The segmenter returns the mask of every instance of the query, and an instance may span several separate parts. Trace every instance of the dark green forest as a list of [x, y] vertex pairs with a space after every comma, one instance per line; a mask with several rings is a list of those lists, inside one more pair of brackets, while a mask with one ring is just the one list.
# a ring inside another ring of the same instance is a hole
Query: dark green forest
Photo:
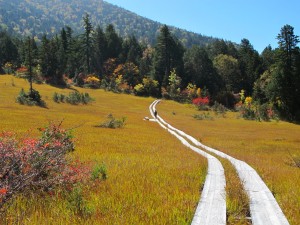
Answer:
[[[230, 109], [234, 109], [237, 102], [253, 99], [254, 108], [246, 107], [246, 113], [250, 118], [258, 115], [262, 118], [271, 111], [276, 111], [281, 118], [291, 121], [299, 121], [300, 117], [300, 51], [298, 45], [299, 39], [291, 25], [285, 25], [280, 29], [277, 37], [278, 43], [277, 48], [273, 49], [268, 45], [261, 54], [254, 49], [249, 40], [243, 38], [238, 45], [231, 42], [218, 39], [211, 40], [205, 44], [197, 44], [187, 47], [180, 38], [167, 25], [161, 25], [152, 44], [142, 41], [133, 34], [122, 36], [113, 24], [104, 25], [100, 22], [94, 26], [95, 18], [86, 13], [82, 18], [68, 17], [72, 9], [65, 9], [66, 14], [60, 17], [69, 18], [70, 25], [57, 22], [61, 29], [55, 28], [51, 36], [46, 30], [40, 37], [31, 32], [17, 34], [3, 28], [0, 34], [0, 63], [1, 73], [13, 73], [17, 76], [28, 78], [32, 87], [32, 82], [43, 82], [53, 85], [61, 86], [76, 85], [89, 88], [103, 88], [110, 91], [129, 93], [144, 96], [162, 97], [182, 102], [191, 101], [195, 98], [209, 98], [210, 104], [219, 103]], [[76, 31], [72, 28], [75, 21], [80, 19], [81, 28]], [[33, 1], [28, 1], [25, 11], [33, 5], [37, 8], [37, 3]], [[41, 19], [48, 9], [40, 7]], [[33, 20], [31, 26], [38, 26], [41, 22]], [[104, 8], [98, 6], [99, 13]], [[31, 15], [33, 8], [27, 12]], [[57, 19], [61, 14], [56, 14]], [[90, 6], [96, 9], [96, 5]], [[26, 20], [25, 25], [30, 21]]]
[[[0, 0], [0, 29], [5, 30], [11, 34], [22, 36], [31, 36], [40, 41], [44, 34], [48, 37], [52, 37], [58, 33], [63, 26], [70, 26], [75, 34], [79, 34], [83, 32], [82, 21], [82, 16], [87, 12], [90, 16], [90, 20], [93, 26], [98, 26], [105, 27], [110, 24], [113, 24], [116, 31], [120, 36], [124, 38], [134, 34], [137, 39], [148, 44], [154, 44], [157, 35], [162, 24], [145, 18], [124, 9], [101, 0], [58, 0], [54, 1], [38, 0], [14, 0], [8, 1]], [[193, 45], [203, 45], [214, 40], [213, 38], [191, 32], [173, 27], [169, 27], [170, 31], [182, 42], [184, 46], [189, 47]]]

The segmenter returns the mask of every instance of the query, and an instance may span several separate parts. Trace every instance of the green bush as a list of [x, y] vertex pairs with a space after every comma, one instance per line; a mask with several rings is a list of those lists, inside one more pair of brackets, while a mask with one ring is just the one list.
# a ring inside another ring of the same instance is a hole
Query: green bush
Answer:
[[240, 111], [241, 117], [247, 120], [254, 120], [258, 119], [255, 109], [251, 108], [253, 107], [247, 106], [242, 106], [240, 109]]
[[80, 103], [81, 103], [81, 94], [78, 92], [75, 91], [70, 93], [69, 94], [66, 98], [66, 102], [70, 104], [76, 105]]
[[193, 117], [198, 120], [214, 120], [214, 119], [210, 114], [209, 112], [205, 113], [205, 112], [201, 114], [195, 114]]
[[31, 92], [25, 93], [24, 89], [22, 88], [17, 97], [16, 100], [19, 104], [32, 106], [34, 105], [44, 107], [46, 107], [46, 103], [42, 100], [41, 96], [37, 90], [33, 89], [32, 90]]
[[110, 128], [114, 129], [118, 128], [121, 128], [125, 126], [126, 117], [123, 117], [119, 119], [117, 119], [111, 114], [110, 114], [107, 116], [108, 120], [104, 122], [97, 126], [95, 127]]
[[58, 103], [63, 102], [61, 103], [66, 102], [70, 104], [76, 105], [81, 104], [87, 104], [93, 100], [88, 93], [80, 93], [75, 91], [68, 94], [70, 95], [67, 96], [55, 92], [53, 95], [53, 98], [52, 98], [54, 102]]
[[106, 165], [102, 163], [103, 164], [96, 164], [93, 169], [91, 175], [92, 180], [98, 180], [96, 179], [106, 180], [107, 178], [107, 170]]
[[67, 194], [68, 208], [70, 209], [76, 214], [82, 217], [87, 217], [91, 216], [94, 212], [95, 210], [93, 207], [89, 206], [87, 201], [84, 197], [83, 192], [81, 187], [77, 186], [78, 187], [73, 188], [71, 192]]
[[260, 120], [266, 121], [270, 121], [271, 117], [270, 119], [268, 111], [269, 107], [268, 104], [261, 104], [263, 105], [259, 105], [257, 108], [257, 113]]
[[56, 93], [54, 93], [52, 98], [54, 102], [59, 103], [59, 94], [55, 92]]
[[138, 96], [142, 96], [146, 95], [145, 88], [144, 90], [144, 85], [142, 84], [136, 84], [138, 85], [134, 86], [134, 94]]
[[216, 115], [220, 115], [219, 114], [223, 116], [224, 118], [227, 110], [225, 106], [215, 101], [214, 105], [210, 108], [215, 112]]
[[248, 120], [266, 121], [270, 121], [271, 119], [278, 120], [278, 115], [277, 113], [270, 104], [267, 103], [263, 104], [247, 105], [242, 105], [239, 110], [240, 112], [241, 117]]

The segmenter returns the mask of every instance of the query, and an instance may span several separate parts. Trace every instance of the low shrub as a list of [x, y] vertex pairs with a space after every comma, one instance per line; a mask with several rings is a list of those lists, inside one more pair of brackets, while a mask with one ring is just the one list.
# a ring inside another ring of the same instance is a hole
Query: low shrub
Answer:
[[97, 126], [95, 127], [110, 128], [114, 129], [119, 128], [121, 128], [125, 126], [126, 125], [125, 120], [126, 122], [126, 117], [123, 117], [119, 119], [117, 119], [111, 114], [110, 114], [106, 117], [108, 118], [107, 121], [104, 122]]
[[198, 110], [203, 110], [207, 111], [209, 108], [208, 103], [209, 105], [209, 98], [207, 97], [199, 97], [194, 99], [193, 98], [192, 103], [198, 107]]
[[193, 117], [198, 120], [214, 120], [214, 119], [210, 114], [209, 112], [205, 113], [205, 112], [201, 114], [195, 114]]
[[210, 108], [215, 112], [216, 115], [222, 115], [224, 118], [227, 111], [227, 108], [223, 105], [215, 101], [214, 105]]
[[0, 210], [4, 205], [5, 203], [20, 193], [25, 194], [28, 192], [32, 192], [37, 193], [41, 191], [49, 192], [58, 187], [69, 187], [86, 179], [90, 173], [90, 170], [77, 162], [71, 161], [67, 157], [68, 153], [74, 151], [74, 145], [70, 131], [62, 129], [61, 124], [51, 124], [45, 128], [40, 128], [41, 133], [41, 137], [37, 139], [33, 138], [25, 138], [21, 140], [17, 140], [14, 134], [6, 132], [0, 133]]
[[66, 196], [68, 204], [67, 203], [67, 207], [71, 210], [77, 215], [81, 216], [82, 217], [87, 217], [93, 214], [95, 210], [95, 208], [88, 205], [88, 202], [84, 197], [82, 188], [79, 185], [74, 188], [73, 188], [71, 192], [69, 192], [67, 196]]
[[256, 114], [256, 110], [252, 107], [248, 106], [243, 106], [245, 105], [241, 106], [240, 111], [240, 113], [241, 117], [247, 120], [254, 120], [258, 119]]
[[54, 93], [52, 98], [54, 102], [59, 103], [59, 94], [55, 92], [56, 93]]
[[55, 92], [52, 98], [54, 102], [59, 103], [64, 103], [64, 102], [75, 105], [82, 104], [87, 104], [93, 100], [88, 93], [80, 93], [75, 91], [70, 93], [68, 94], [70, 95], [66, 96]]
[[134, 86], [134, 94], [138, 96], [142, 96], [146, 95], [146, 92], [143, 84], [138, 84]]
[[61, 103], [65, 102], [65, 100], [66, 96], [64, 94], [60, 94], [55, 92], [53, 95], [53, 101], [57, 103], [63, 102]]
[[100, 80], [96, 75], [92, 74], [86, 76], [88, 77], [84, 79], [84, 83], [83, 87], [88, 88], [90, 88], [95, 89], [100, 88], [100, 84], [101, 84]]
[[96, 179], [106, 180], [107, 178], [107, 170], [106, 165], [102, 163], [103, 164], [96, 164], [93, 169], [91, 175], [92, 180], [98, 180]]
[[22, 88], [17, 97], [16, 100], [19, 104], [32, 106], [34, 105], [44, 107], [46, 107], [46, 103], [42, 100], [41, 96], [37, 90], [33, 89], [27, 93], [26, 94], [23, 88]]
[[274, 120], [278, 120], [278, 115], [271, 105], [270, 105], [266, 103], [261, 105], [259, 104], [241, 104], [238, 109], [240, 112], [241, 117], [248, 120], [267, 121]]
[[70, 104], [76, 105], [80, 103], [81, 103], [82, 97], [81, 97], [82, 95], [78, 92], [75, 91], [70, 93], [69, 94], [66, 98], [66, 102]]

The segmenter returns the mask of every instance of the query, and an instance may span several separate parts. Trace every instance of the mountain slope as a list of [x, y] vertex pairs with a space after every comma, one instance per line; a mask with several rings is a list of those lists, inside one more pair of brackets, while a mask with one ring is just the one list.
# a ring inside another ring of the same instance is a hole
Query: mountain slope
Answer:
[[[109, 24], [113, 24], [120, 35], [124, 37], [133, 34], [140, 40], [148, 43], [153, 44], [160, 27], [162, 24], [143, 17], [124, 9], [101, 0], [57, 0], [53, 1], [39, 0], [12, 0], [8, 1], [0, 0], [0, 29], [5, 30], [11, 33], [26, 36], [34, 36], [41, 37], [42, 34], [53, 35], [57, 33], [65, 26], [69, 26], [77, 33], [82, 32], [82, 18], [85, 13], [90, 14], [93, 25], [100, 25], [103, 29]], [[169, 28], [183, 43], [187, 48], [195, 44], [204, 45], [216, 39], [173, 27]]]

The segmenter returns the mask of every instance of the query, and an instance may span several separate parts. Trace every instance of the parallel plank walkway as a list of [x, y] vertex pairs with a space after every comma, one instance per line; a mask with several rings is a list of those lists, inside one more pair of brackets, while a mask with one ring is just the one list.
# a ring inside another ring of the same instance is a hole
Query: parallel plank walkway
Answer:
[[[246, 163], [215, 149], [209, 147], [201, 143], [191, 136], [173, 127], [162, 119], [158, 114], [156, 119], [153, 113], [156, 111], [156, 106], [161, 100], [155, 100], [149, 107], [152, 117], [155, 118], [160, 125], [161, 126], [179, 139], [180, 139], [182, 143], [189, 147], [193, 150], [206, 157], [210, 160], [211, 155], [205, 155], [200, 149], [193, 146], [186, 140], [188, 140], [196, 146], [213, 153], [221, 157], [229, 160], [235, 168], [250, 199], [250, 210], [252, 222], [253, 225], [288, 225], [289, 223], [271, 192], [261, 178], [253, 168]], [[211, 219], [213, 219], [218, 212], [219, 208], [212, 208], [204, 211], [203, 209], [207, 209], [207, 199], [213, 200], [213, 197], [206, 197], [213, 195], [204, 189], [192, 223], [193, 224], [223, 224], [221, 223], [206, 223]], [[217, 175], [209, 171], [204, 185], [211, 182], [206, 180], [211, 178], [209, 177]], [[218, 189], [226, 183], [223, 183], [216, 184]], [[224, 199], [226, 193], [222, 193]], [[206, 213], [209, 215], [202, 215]], [[219, 221], [224, 221], [220, 219]]]
[[[202, 192], [201, 198], [198, 205], [193, 219], [192, 224], [197, 225], [197, 224], [206, 225], [226, 225], [226, 203], [225, 180], [224, 169], [218, 159], [194, 146], [193, 146], [180, 135], [173, 130], [169, 129], [158, 120], [157, 119], [158, 124], [180, 140], [183, 144], [199, 154], [207, 158], [208, 162], [208, 170], [206, 178]], [[156, 104], [160, 101], [154, 101], [149, 107], [152, 117], [155, 118], [154, 112]]]

